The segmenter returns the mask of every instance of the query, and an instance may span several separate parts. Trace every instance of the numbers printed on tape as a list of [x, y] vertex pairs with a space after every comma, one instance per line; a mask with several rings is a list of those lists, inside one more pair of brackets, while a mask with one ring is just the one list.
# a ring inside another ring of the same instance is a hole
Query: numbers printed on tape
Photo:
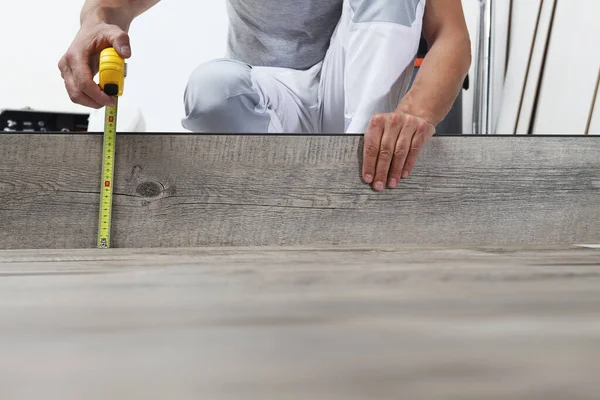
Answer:
[[116, 136], [116, 126], [117, 104], [113, 107], [106, 107], [105, 123], [103, 141], [102, 172], [103, 172], [101, 190], [102, 193], [99, 216], [99, 225], [97, 246], [102, 248], [106, 248], [110, 247], [110, 239], [112, 206], [113, 186], [112, 182], [114, 177], [114, 156]]

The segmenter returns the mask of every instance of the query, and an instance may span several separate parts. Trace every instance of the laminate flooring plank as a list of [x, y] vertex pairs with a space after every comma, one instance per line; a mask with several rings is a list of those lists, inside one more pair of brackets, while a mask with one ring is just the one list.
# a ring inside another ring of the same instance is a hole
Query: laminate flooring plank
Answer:
[[4, 399], [188, 399], [242, 400], [253, 399], [437, 399], [596, 399], [600, 386], [597, 376], [600, 363], [600, 250], [573, 246], [464, 246], [382, 246], [378, 247], [257, 247], [226, 248], [0, 251], [0, 397]]
[[[600, 235], [600, 137], [521, 137], [509, 136], [463, 137], [434, 137], [424, 148], [412, 176], [395, 189], [377, 193], [360, 178], [362, 138], [358, 136], [183, 135], [119, 135], [117, 145], [112, 245], [116, 247], [167, 247], [289, 245], [463, 244], [574, 243], [597, 242]], [[90, 248], [96, 245], [101, 144], [101, 135], [21, 135], [0, 135], [0, 248]]]

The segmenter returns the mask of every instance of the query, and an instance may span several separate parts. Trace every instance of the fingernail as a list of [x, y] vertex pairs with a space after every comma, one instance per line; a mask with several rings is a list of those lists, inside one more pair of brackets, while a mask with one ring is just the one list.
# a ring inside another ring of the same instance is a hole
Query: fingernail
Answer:
[[365, 176], [365, 180], [367, 183], [371, 183], [373, 179], [373, 176], [371, 175], [367, 175]]
[[391, 180], [390, 178], [389, 185], [389, 186], [393, 188], [396, 187], [397, 183], [397, 181], [396, 180], [392, 178]]
[[121, 46], [120, 51], [121, 49], [121, 53], [125, 56], [130, 56], [130, 54], [131, 50], [129, 46], [125, 45], [123, 46]]
[[384, 189], [384, 184], [381, 182], [376, 182], [374, 186], [375, 190], [380, 191]]
[[408, 178], [409, 174], [409, 172], [407, 171], [403, 171], [402, 176], [402, 178]]

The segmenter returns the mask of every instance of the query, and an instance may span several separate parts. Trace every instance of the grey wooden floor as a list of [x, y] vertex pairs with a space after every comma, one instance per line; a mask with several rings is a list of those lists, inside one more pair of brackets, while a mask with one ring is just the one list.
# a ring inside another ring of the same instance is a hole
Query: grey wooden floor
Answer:
[[103, 399], [205, 399], [209, 400], [286, 399], [445, 399], [485, 399], [556, 400], [599, 399], [600, 380], [600, 250], [574, 246], [513, 248], [396, 246], [385, 248], [261, 248], [147, 249], [0, 251], [0, 399]]

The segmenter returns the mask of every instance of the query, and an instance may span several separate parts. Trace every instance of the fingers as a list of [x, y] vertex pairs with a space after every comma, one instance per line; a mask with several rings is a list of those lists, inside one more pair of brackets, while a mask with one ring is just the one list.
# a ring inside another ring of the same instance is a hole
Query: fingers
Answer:
[[410, 149], [408, 155], [404, 164], [402, 174], [402, 178], [408, 178], [412, 170], [423, 147], [428, 140], [432, 137], [435, 132], [435, 127], [432, 125], [424, 121], [418, 121], [419, 126], [418, 127], [417, 134], [414, 135], [410, 144]]
[[389, 113], [385, 119], [385, 129], [382, 138], [378, 156], [373, 188], [377, 191], [380, 191], [384, 189], [388, 181], [388, 175], [394, 155], [395, 146], [403, 123], [403, 118], [400, 114], [394, 113]]
[[122, 29], [115, 25], [102, 24], [86, 30], [81, 30], [71, 46], [59, 62], [58, 66], [61, 72], [70, 99], [75, 103], [94, 108], [99, 108], [103, 106], [115, 106], [115, 99], [103, 92], [97, 83], [93, 80], [98, 71], [99, 53], [108, 46], [112, 46], [122, 58], [130, 58], [131, 50], [129, 36]]
[[102, 91], [98, 84], [94, 82], [92, 72], [89, 66], [88, 58], [81, 54], [76, 53], [70, 57], [70, 67], [72, 71], [72, 79], [75, 86], [75, 90], [83, 93], [97, 103], [106, 106], [114, 106], [114, 99]]
[[378, 114], [373, 117], [366, 132], [364, 140], [363, 169], [362, 173], [364, 181], [373, 185], [373, 190], [380, 191], [387, 186], [396, 188], [400, 180], [409, 176], [424, 145], [435, 134], [435, 127], [424, 119], [406, 114], [393, 112], [385, 114]]
[[78, 89], [77, 85], [74, 81], [72, 74], [65, 76], [65, 87], [70, 98], [72, 102], [85, 106], [98, 109], [104, 106], [97, 102], [80, 90]]
[[73, 74], [68, 64], [66, 53], [60, 60], [58, 64], [58, 67], [61, 73], [61, 77], [63, 78], [65, 87], [70, 98], [73, 103], [79, 104], [93, 108], [97, 109], [102, 107], [102, 105], [95, 101], [85, 94], [79, 89], [74, 81]]
[[402, 176], [403, 169], [410, 150], [411, 143], [416, 132], [416, 128], [414, 122], [411, 117], [407, 117], [395, 145], [394, 156], [390, 170], [388, 185], [391, 187], [396, 187]]
[[100, 53], [95, 53], [90, 56], [90, 60], [88, 64], [90, 68], [92, 75], [92, 76], [96, 76], [97, 73], [98, 75], [99, 69]]
[[363, 178], [366, 183], [371, 184], [374, 178], [376, 166], [380, 148], [380, 145], [385, 125], [385, 118], [381, 115], [377, 115], [372, 118], [364, 137], [363, 164]]
[[131, 55], [131, 51], [130, 40], [129, 35], [117, 26], [113, 25], [107, 29], [106, 36], [107, 39], [118, 54], [123, 58], [129, 58]]
[[114, 105], [114, 99], [103, 92], [97, 84], [93, 80], [92, 72], [84, 56], [77, 56], [76, 50], [69, 50], [61, 59], [59, 63], [59, 68], [64, 81], [67, 92], [72, 102], [94, 108], [100, 108], [107, 105]]

